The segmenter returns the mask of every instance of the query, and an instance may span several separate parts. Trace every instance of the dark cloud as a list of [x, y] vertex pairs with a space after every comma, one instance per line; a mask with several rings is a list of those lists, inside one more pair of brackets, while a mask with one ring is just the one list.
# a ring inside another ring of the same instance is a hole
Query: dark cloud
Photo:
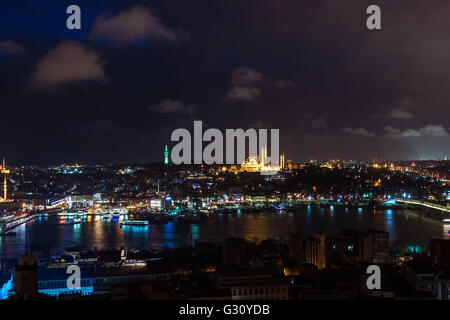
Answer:
[[411, 112], [404, 110], [400, 108], [396, 108], [391, 110], [388, 112], [388, 117], [398, 119], [402, 119], [406, 120], [415, 118], [415, 117]]
[[265, 76], [261, 73], [252, 68], [250, 68], [246, 66], [241, 66], [236, 69], [232, 72], [230, 84], [239, 86], [240, 85], [249, 85], [254, 84], [261, 81], [264, 77]]
[[371, 132], [364, 128], [355, 128], [347, 127], [340, 130], [343, 131], [341, 132], [348, 134], [357, 136], [368, 137], [375, 137], [375, 133]]
[[311, 121], [311, 127], [320, 129], [321, 128], [326, 128], [327, 126], [325, 117], [321, 116], [321, 117], [316, 118]]
[[241, 86], [233, 86], [229, 91], [226, 96], [226, 97], [230, 99], [251, 101], [260, 95], [261, 95], [261, 93], [259, 89], [251, 87]]
[[184, 114], [193, 115], [196, 108], [192, 105], [184, 105], [181, 101], [177, 100], [175, 100], [165, 99], [159, 103], [152, 105], [148, 107], [148, 111], [161, 114], [181, 113]]
[[12, 41], [7, 40], [9, 41], [1, 41], [0, 44], [0, 54], [13, 55], [21, 55], [25, 53], [25, 49], [22, 45]]
[[134, 42], [140, 40], [152, 40], [177, 41], [177, 34], [168, 27], [164, 25], [160, 18], [156, 17], [150, 8], [142, 6], [134, 6], [129, 9], [111, 17], [104, 14], [100, 15], [96, 20], [93, 28], [89, 35], [90, 40], [106, 39], [117, 45], [121, 45]]
[[79, 42], [66, 40], [59, 44], [44, 56], [38, 60], [30, 77], [30, 86], [34, 89], [53, 89], [61, 85], [69, 83], [85, 81], [93, 81], [102, 83], [106, 83], [108, 79], [105, 73], [103, 65], [105, 64], [99, 55], [95, 52]]

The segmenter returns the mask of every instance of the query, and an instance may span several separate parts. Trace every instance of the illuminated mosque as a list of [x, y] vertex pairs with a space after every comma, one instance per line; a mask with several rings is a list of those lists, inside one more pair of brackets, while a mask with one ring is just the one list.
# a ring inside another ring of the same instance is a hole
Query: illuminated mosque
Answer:
[[273, 166], [267, 163], [267, 149], [262, 147], [260, 156], [256, 155], [250, 156], [241, 164], [240, 171], [243, 172], [274, 172], [279, 171], [284, 169], [285, 163], [285, 157], [282, 153], [280, 156], [279, 164]]

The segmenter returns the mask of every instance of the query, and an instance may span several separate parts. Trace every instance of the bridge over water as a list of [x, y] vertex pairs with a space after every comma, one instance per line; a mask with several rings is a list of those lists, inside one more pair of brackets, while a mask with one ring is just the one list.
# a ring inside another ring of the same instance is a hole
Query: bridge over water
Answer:
[[450, 206], [446, 206], [430, 202], [421, 200], [415, 200], [399, 199], [394, 200], [399, 203], [411, 204], [420, 206], [437, 210], [446, 212], [450, 212]]
[[450, 206], [447, 206], [427, 201], [421, 200], [395, 199], [396, 203], [400, 203], [404, 204], [408, 206], [418, 206], [424, 208], [426, 213], [427, 213], [431, 216], [440, 220], [446, 224], [450, 224]]

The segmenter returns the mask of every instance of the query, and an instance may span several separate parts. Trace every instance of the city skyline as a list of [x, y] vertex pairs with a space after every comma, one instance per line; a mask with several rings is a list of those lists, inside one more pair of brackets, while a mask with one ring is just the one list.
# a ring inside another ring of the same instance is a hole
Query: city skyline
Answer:
[[[450, 301], [450, 46], [448, 42], [450, 1], [280, 0], [195, 0], [77, 0], [15, 0], [3, 4], [0, 19], [0, 303], [28, 300], [50, 301], [111, 301], [114, 309], [162, 311], [166, 318], [249, 316], [278, 318], [279, 308], [297, 315], [301, 300]], [[120, 308], [118, 302], [129, 301], [158, 301], [141, 307]], [[321, 306], [305, 303], [320, 313]], [[44, 311], [60, 315], [51, 306]]]

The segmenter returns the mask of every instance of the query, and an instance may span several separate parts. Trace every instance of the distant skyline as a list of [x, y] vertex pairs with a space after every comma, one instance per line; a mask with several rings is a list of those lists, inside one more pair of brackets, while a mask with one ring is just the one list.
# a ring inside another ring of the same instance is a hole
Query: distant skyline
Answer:
[[[73, 166], [77, 165], [84, 166], [106, 166], [111, 165], [130, 166], [153, 165], [164, 165], [164, 157], [159, 161], [149, 161], [145, 162], [131, 161], [118, 161], [96, 162], [78, 162], [74, 161], [70, 162], [59, 162], [55, 160], [51, 163], [47, 163], [43, 164], [27, 162], [10, 163], [6, 160], [6, 166], [9, 168], [14, 167], [31, 166], [35, 166], [43, 168], [48, 168], [62, 166]], [[450, 157], [444, 158], [415, 159], [385, 159], [386, 162], [406, 162], [429, 161], [450, 161]], [[322, 159], [294, 160], [294, 159], [286, 158], [286, 161], [290, 161], [302, 164], [306, 163], [310, 163], [315, 164], [311, 160], [317, 160], [317, 163], [322, 163], [326, 162], [330, 160], [337, 160], [336, 158]], [[383, 159], [379, 159], [375, 158], [369, 159], [337, 159], [344, 162], [348, 161], [367, 162], [377, 161], [381, 161]], [[213, 164], [211, 166], [221, 165], [228, 166], [232, 166], [229, 164]], [[181, 167], [185, 164], [179, 165], [169, 164], [174, 167], [179, 166]], [[192, 162], [191, 166], [201, 166], [198, 164], [193, 164]], [[206, 164], [202, 165], [210, 166]]]
[[205, 126], [213, 128], [280, 128], [280, 151], [293, 161], [302, 162], [312, 159], [324, 160], [335, 158], [365, 160], [381, 157], [391, 160], [443, 159], [450, 156], [450, 45], [448, 39], [450, 3], [443, 1], [426, 2], [415, 0], [406, 2], [376, 1], [382, 12], [382, 30], [369, 31], [366, 27], [366, 7], [374, 3], [347, 0], [335, 1], [250, 0], [246, 1], [126, 1], [120, 0], [76, 1], [81, 10], [81, 30], [68, 30], [66, 9], [73, 1], [35, 1], [19, 0], [3, 4], [0, 14], [0, 152], [11, 165], [53, 165], [65, 163], [146, 163], [163, 162], [163, 145], [170, 144], [170, 135], [175, 128], [192, 129], [194, 120], [202, 120]]

